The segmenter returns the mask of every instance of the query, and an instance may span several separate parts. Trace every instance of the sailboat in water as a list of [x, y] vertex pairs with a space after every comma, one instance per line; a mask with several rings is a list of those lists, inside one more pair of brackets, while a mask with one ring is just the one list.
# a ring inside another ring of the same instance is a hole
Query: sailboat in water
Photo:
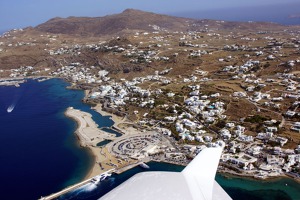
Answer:
[[11, 105], [7, 108], [7, 112], [10, 113], [14, 110], [15, 105], [11, 104], [13, 105]]

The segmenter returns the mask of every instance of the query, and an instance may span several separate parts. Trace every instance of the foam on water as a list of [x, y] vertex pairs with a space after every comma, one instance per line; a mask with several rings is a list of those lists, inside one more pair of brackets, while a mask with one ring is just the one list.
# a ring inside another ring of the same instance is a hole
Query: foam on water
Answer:
[[83, 186], [82, 190], [83, 188], [83, 191], [89, 192], [95, 190], [97, 187], [97, 185], [93, 183], [89, 183], [87, 184], [84, 186]]
[[12, 112], [15, 106], [16, 105], [11, 105], [7, 108], [7, 112], [10, 113]]

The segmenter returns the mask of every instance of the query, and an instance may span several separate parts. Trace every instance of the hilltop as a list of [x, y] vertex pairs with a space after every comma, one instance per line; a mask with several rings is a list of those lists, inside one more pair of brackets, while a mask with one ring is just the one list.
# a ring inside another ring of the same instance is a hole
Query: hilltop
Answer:
[[[115, 72], [148, 70], [159, 66], [159, 62], [153, 61], [150, 63], [133, 63], [124, 57], [112, 54], [103, 46], [114, 47], [120, 47], [125, 49], [130, 45], [144, 51], [155, 49], [154, 44], [158, 42], [165, 47], [160, 49], [160, 54], [164, 54], [168, 56], [176, 52], [170, 48], [177, 49], [178, 45], [182, 47], [181, 51], [183, 51], [185, 46], [196, 47], [200, 44], [191, 44], [198, 41], [206, 45], [206, 50], [221, 50], [225, 44], [235, 44], [248, 45], [256, 48], [267, 45], [255, 40], [266, 35], [277, 35], [283, 34], [286, 39], [286, 32], [299, 30], [299, 26], [286, 26], [274, 23], [260, 22], [231, 22], [205, 19], [199, 20], [164, 15], [132, 9], [126, 9], [122, 13], [100, 17], [75, 17], [61, 18], [57, 17], [35, 27], [25, 28], [23, 31], [13, 30], [3, 35], [0, 39], [2, 43], [0, 50], [0, 64], [2, 69], [9, 69], [21, 66], [30, 66], [46, 68], [51, 68], [64, 65], [71, 62], [78, 62], [98, 66]], [[175, 66], [193, 65], [198, 66], [203, 60], [187, 60], [181, 56], [177, 58], [171, 56]], [[88, 44], [98, 44], [100, 40], [101, 44], [98, 50], [93, 50], [85, 48], [79, 48]], [[67, 51], [75, 45], [80, 51], [80, 55], [62, 53]], [[248, 37], [254, 37], [252, 43], [244, 39]], [[170, 38], [163, 43], [163, 39], [157, 41], [159, 37]], [[51, 56], [48, 52], [57, 52]], [[187, 36], [191, 34], [197, 35], [194, 37]], [[185, 37], [180, 39], [180, 35]]]
[[169, 31], [204, 31], [208, 25], [212, 28], [220, 30], [279, 30], [285, 27], [285, 26], [274, 23], [260, 22], [229, 22], [206, 19], [202, 20], [183, 18], [159, 14], [131, 9], [127, 9], [119, 14], [110, 15], [102, 17], [83, 17], [53, 18], [46, 22], [35, 27], [35, 30], [56, 34], [64, 34], [88, 36], [92, 36], [115, 35], [121, 32], [131, 32], [136, 30], [151, 31], [153, 30], [153, 25]]
[[140, 30], [149, 31], [153, 30], [152, 25], [156, 25], [172, 31], [174, 30], [185, 31], [187, 26], [187, 19], [156, 14], [154, 13], [131, 9], [128, 9], [119, 14], [110, 15], [102, 17], [80, 17], [58, 18], [54, 18], [34, 28], [39, 31], [59, 34], [63, 34], [82, 35], [95, 36], [108, 35], [115, 34], [122, 31], [131, 30]]

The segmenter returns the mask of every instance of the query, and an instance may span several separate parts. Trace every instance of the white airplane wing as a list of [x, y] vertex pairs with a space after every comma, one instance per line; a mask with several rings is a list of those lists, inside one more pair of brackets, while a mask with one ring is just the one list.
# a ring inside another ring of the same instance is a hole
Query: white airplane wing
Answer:
[[174, 200], [232, 200], [229, 196], [214, 179], [218, 165], [222, 150], [222, 148], [206, 148], [200, 152], [190, 164], [181, 172], [145, 172], [137, 174], [99, 199], [101, 200]]

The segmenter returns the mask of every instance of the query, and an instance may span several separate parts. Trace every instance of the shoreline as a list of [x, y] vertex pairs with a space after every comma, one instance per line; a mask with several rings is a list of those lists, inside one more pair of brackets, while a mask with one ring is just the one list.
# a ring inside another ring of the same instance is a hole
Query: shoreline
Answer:
[[114, 139], [114, 136], [99, 129], [98, 130], [98, 125], [93, 121], [91, 117], [92, 115], [88, 113], [69, 107], [65, 112], [65, 116], [66, 116], [74, 120], [77, 124], [77, 128], [75, 132], [76, 135], [78, 139], [79, 145], [84, 148], [87, 148], [90, 154], [93, 158], [94, 165], [93, 163], [91, 167], [91, 168], [86, 175], [84, 179], [92, 177], [108, 170], [112, 168], [105, 166], [104, 165], [101, 169], [98, 163], [102, 162], [107, 159], [105, 155], [106, 154], [101, 154], [100, 151], [103, 151], [103, 148], [97, 147], [97, 143], [102, 141], [108, 138], [113, 139]]
[[222, 176], [229, 179], [235, 178], [244, 179], [255, 181], [262, 182], [270, 182], [274, 181], [274, 182], [284, 179], [290, 179], [295, 181], [299, 183], [297, 180], [291, 178], [291, 177], [284, 175], [273, 177], [269, 177], [265, 179], [261, 179], [253, 177], [254, 176], [246, 176], [234, 174], [232, 174], [228, 172], [216, 172], [218, 173]]
[[27, 77], [14, 77], [0, 78], [0, 86], [5, 86], [20, 87], [21, 84], [25, 83], [28, 79], [37, 80], [39, 82], [40, 82], [52, 79], [58, 77], [48, 76], [29, 76]]
[[[107, 112], [102, 109], [103, 104], [99, 103], [97, 104], [95, 105], [97, 106], [92, 107], [92, 109], [99, 113], [99, 114], [103, 116], [107, 116], [111, 118], [110, 119], [115, 123], [111, 126], [119, 130], [118, 125], [124, 122], [125, 118], [123, 116], [123, 118], [114, 114]], [[124, 132], [121, 130], [120, 130], [120, 131]]]
[[[75, 132], [71, 131], [76, 134], [76, 139], [79, 145], [78, 147], [87, 147], [89, 155], [92, 159], [88, 162], [86, 166], [88, 168], [82, 176], [82, 180], [85, 180], [108, 170], [114, 168], [114, 167], [103, 164], [104, 169], [101, 169], [100, 164], [102, 162], [109, 162], [110, 159], [103, 155], [98, 152], [108, 155], [109, 154], [108, 150], [104, 147], [100, 147], [94, 146], [90, 143], [88, 146], [81, 142], [84, 141], [85, 137], [79, 133], [81, 129], [89, 125], [84, 126], [84, 123], [89, 124], [88, 120], [84, 122], [80, 120], [81, 115], [77, 116], [73, 116], [67, 115], [68, 108], [65, 112], [65, 116], [75, 121], [77, 126]], [[127, 128], [123, 131], [123, 127], [119, 127], [117, 126], [123, 123], [129, 123], [131, 122], [125, 122], [126, 117], [120, 117], [112, 113], [109, 113], [101, 110], [102, 106], [101, 104], [97, 104], [97, 105], [91, 109], [95, 110], [103, 116], [110, 116], [114, 123], [111, 127], [115, 126], [122, 131], [127, 135], [128, 130]], [[297, 180], [287, 176], [283, 176], [273, 177], [265, 179], [258, 179], [253, 177], [247, 177], [242, 175], [240, 176], [236, 176], [232, 174], [228, 173], [219, 173], [223, 176], [227, 176], [236, 177], [264, 182], [280, 180], [282, 178], [286, 178], [291, 179], [296, 181]], [[82, 111], [79, 112], [88, 117], [91, 116], [90, 114]], [[96, 122], [94, 122], [95, 126], [100, 132], [102, 131]], [[177, 165], [176, 163], [172, 163], [162, 160], [161, 163], [167, 163]], [[159, 161], [152, 160], [151, 161], [157, 162]], [[85, 93], [87, 95], [86, 90]]]
[[93, 159], [93, 163], [87, 174], [84, 176], [84, 180], [95, 176], [114, 168], [117, 166], [121, 168], [124, 167], [119, 163], [117, 158], [110, 154], [109, 150], [104, 146], [97, 146], [98, 143], [107, 140], [113, 141], [116, 137], [114, 134], [106, 132], [97, 127], [99, 125], [94, 122], [90, 113], [85, 112], [69, 107], [65, 112], [65, 116], [70, 118], [77, 123], [77, 127], [75, 133], [77, 137], [80, 147], [87, 148], [89, 152]]
[[[95, 143], [86, 138], [84, 132], [81, 130], [89, 126], [86, 124], [93, 124], [91, 129], [97, 129], [99, 133], [104, 135], [109, 133], [101, 130], [102, 127], [98, 128], [98, 124], [95, 123], [92, 119], [88, 119], [88, 122], [80, 118], [81, 114], [71, 114], [67, 111], [71, 108], [69, 107], [65, 112], [65, 116], [72, 119], [76, 122], [77, 126], [75, 133], [80, 147], [88, 148], [88, 152], [91, 156], [93, 164], [91, 166], [84, 178], [85, 179], [92, 177], [108, 170], [112, 169], [114, 167], [104, 164], [100, 168], [101, 162], [110, 161], [113, 156], [111, 155], [106, 147], [97, 147]], [[133, 134], [130, 128], [119, 127], [117, 126], [123, 123], [126, 124], [130, 124], [133, 122], [126, 122], [126, 117], [121, 117], [109, 112], [102, 110], [102, 104], [97, 102], [96, 106], [92, 107], [91, 108], [103, 116], [109, 116], [114, 123], [111, 128], [114, 128], [114, 130], [123, 134], [128, 135]], [[300, 179], [284, 174], [284, 173], [278, 176], [268, 176], [264, 178], [259, 178], [252, 175], [247, 175], [232, 173], [228, 171], [220, 170], [217, 172], [226, 177], [229, 176], [248, 179], [252, 180], [263, 181], [267, 181], [279, 179], [283, 178], [287, 178], [295, 181], [300, 183]], [[33, 79], [46, 78], [46, 80], [54, 78], [64, 79], [59, 77], [45, 76], [31, 76], [29, 77], [19, 77], [13, 78], [9, 77], [5, 78], [0, 78], [0, 81], [20, 81], [28, 79]], [[150, 161], [167, 163], [176, 165], [180, 165], [180, 164], [163, 161], [150, 160]], [[85, 114], [90, 118], [92, 114], [81, 111], [79, 111]], [[90, 91], [84, 90], [85, 96], [84, 98], [86, 98]], [[115, 136], [111, 136], [110, 140], [114, 140]], [[101, 141], [106, 140], [102, 136]], [[134, 132], [135, 134], [137, 130], [135, 128]], [[102, 155], [99, 151], [104, 152]], [[127, 166], [125, 166], [119, 168], [121, 169]], [[108, 157], [104, 156], [108, 154]]]
[[[19, 77], [4, 77], [0, 78], [0, 81], [16, 81], [30, 79], [34, 79], [32, 80], [43, 78], [51, 79], [54, 78], [61, 78], [59, 77], [50, 76], [44, 75], [46, 76], [35, 76]], [[61, 79], [63, 79], [62, 77]]]
[[[248, 175], [242, 174], [240, 175], [235, 173], [231, 173], [230, 171], [223, 170], [219, 170], [216, 172], [224, 176], [229, 176], [247, 179], [265, 182], [263, 181], [269, 182], [267, 181], [285, 178], [293, 180], [299, 183], [300, 183], [300, 179], [289, 176], [284, 173], [278, 176], [268, 176], [264, 178], [255, 177], [254, 175]], [[121, 129], [121, 128], [117, 126], [123, 122], [124, 122], [124, 118], [122, 121], [122, 117], [120, 117], [112, 113], [108, 113], [108, 112], [102, 110], [102, 104], [98, 103], [95, 107], [91, 108], [95, 110], [103, 116], [111, 116], [111, 118], [114, 122], [114, 125], [111, 127], [114, 127], [118, 129]], [[149, 162], [153, 161], [154, 162], [159, 162], [166, 163], [170, 164], [183, 166], [183, 165], [178, 163], [165, 161], [163, 160], [159, 161], [155, 160], [150, 160]], [[126, 134], [126, 131], [122, 130], [121, 130], [122, 132]]]
[[[84, 120], [80, 120], [80, 115], [73, 115], [68, 112], [69, 108], [65, 112], [65, 116], [75, 121], [77, 125], [75, 132], [79, 146], [87, 149], [92, 159], [93, 163], [83, 179], [87, 179], [114, 168], [114, 167], [103, 163], [100, 168], [101, 162], [107, 161], [111, 162], [113, 157], [105, 147], [98, 147], [94, 144], [88, 142], [87, 138], [84, 138], [81, 129], [85, 127], [84, 124], [88, 124]], [[96, 106], [92, 107], [91, 108], [103, 116], [109, 116], [113, 122], [112, 128], [115, 128], [115, 131], [119, 132], [122, 134], [127, 135], [136, 134], [137, 130], [133, 128], [123, 127], [118, 127], [118, 125], [123, 124], [132, 124], [132, 122], [126, 122], [126, 117], [121, 117], [109, 112], [102, 110], [102, 104], [97, 102]], [[246, 176], [228, 172], [224, 172], [220, 171], [216, 171], [222, 175], [242, 178], [259, 181], [266, 181], [279, 179], [283, 178], [287, 178], [300, 183], [300, 179], [295, 178], [284, 174], [274, 177], [259, 178], [252, 176]], [[47, 78], [46, 80], [54, 78], [64, 79], [59, 77], [43, 76], [31, 76], [33, 77], [4, 78], [0, 78], [0, 81], [9, 80], [21, 80], [32, 79]], [[93, 121], [94, 127], [102, 134], [110, 134], [101, 130], [95, 122], [91, 119], [90, 124]], [[179, 164], [161, 160], [160, 162], [177, 165], [181, 165]], [[86, 98], [90, 91], [84, 90], [85, 96], [84, 98]], [[113, 163], [118, 164], [115, 157]], [[91, 114], [80, 111], [81, 112], [91, 116]], [[114, 137], [108, 139], [113, 140], [116, 138]], [[126, 165], [119, 168], [120, 169], [126, 167]], [[151, 160], [149, 161], [158, 162], [155, 160]], [[105, 153], [101, 154], [99, 153], [100, 151]], [[101, 141], [105, 140], [103, 137]], [[129, 165], [133, 163], [128, 163]], [[108, 155], [107, 157], [104, 155]]]
[[[299, 183], [300, 183], [300, 180], [289, 176], [285, 174], [282, 174], [282, 175], [262, 178], [255, 177], [254, 175], [248, 175], [246, 176], [241, 174], [241, 175], [233, 173], [231, 173], [228, 171], [220, 170], [216, 172], [219, 173], [223, 176], [227, 177], [229, 176], [238, 178], [242, 178], [252, 180], [266, 182], [273, 180], [285, 178], [293, 180]], [[107, 151], [107, 154], [109, 154], [108, 150], [104, 147], [99, 148], [91, 146], [84, 146], [88, 148], [92, 155], [94, 159], [94, 164], [91, 169], [85, 177], [85, 179], [96, 175], [100, 173], [108, 170], [113, 168], [105, 168], [105, 170], [99, 170], [99, 164], [100, 162], [98, 154], [97, 149], [101, 149]], [[114, 123], [115, 124], [111, 127], [114, 127], [119, 130], [119, 128], [123, 134], [128, 135], [134, 134], [129, 132], [131, 132], [131, 131], [119, 127], [117, 126], [125, 122], [124, 118], [120, 117], [116, 115], [102, 110], [102, 104], [98, 104], [94, 107], [91, 108], [97, 111], [97, 112], [103, 116], [110, 116]], [[171, 164], [177, 165], [181, 165], [179, 164], [161, 160], [159, 162]], [[159, 161], [154, 160], [150, 160], [149, 162], [154, 161], [152, 162], [157, 162]], [[117, 168], [119, 169], [126, 168], [128, 166], [124, 166], [124, 167]], [[77, 139], [82, 140], [81, 137], [77, 137], [79, 138]], [[74, 132], [77, 134], [78, 129]], [[138, 130], [135, 130], [135, 135], [137, 131]], [[80, 122], [81, 121], [77, 121], [77, 123]], [[109, 155], [112, 157], [114, 156]], [[130, 165], [132, 164], [127, 164]]]

